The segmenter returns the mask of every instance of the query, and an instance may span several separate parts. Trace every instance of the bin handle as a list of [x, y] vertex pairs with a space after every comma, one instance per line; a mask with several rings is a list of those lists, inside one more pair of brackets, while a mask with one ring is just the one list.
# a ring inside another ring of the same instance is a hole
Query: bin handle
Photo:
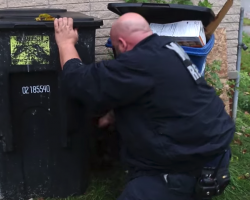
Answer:
[[14, 23], [14, 28], [32, 28], [30, 27], [39, 28], [43, 28], [47, 27], [45, 23], [16, 23], [15, 25]]
[[155, 7], [168, 8], [170, 8], [170, 5], [168, 4], [164, 4], [150, 3], [144, 3], [143, 2], [142, 7], [153, 7], [151, 6]]

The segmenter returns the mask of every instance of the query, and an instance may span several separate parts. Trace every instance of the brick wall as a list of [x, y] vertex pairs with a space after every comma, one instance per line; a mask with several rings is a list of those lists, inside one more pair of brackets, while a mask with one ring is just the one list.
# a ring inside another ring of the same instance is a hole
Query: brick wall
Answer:
[[[94, 16], [100, 18], [104, 20], [104, 25], [101, 29], [97, 30], [96, 37], [96, 60], [98, 61], [107, 57], [107, 50], [104, 46], [109, 35], [110, 28], [113, 22], [118, 16], [107, 10], [107, 4], [113, 2], [124, 2], [121, 0], [65, 0], [0, 0], [0, 8], [28, 8], [32, 7], [39, 8], [64, 8], [70, 11], [75, 11], [82, 12], [88, 15]], [[228, 49], [228, 62], [230, 71], [235, 71], [236, 67], [237, 51], [237, 46], [238, 30], [240, 7], [240, 0], [234, 0], [234, 5], [232, 9], [231, 9], [221, 25], [221, 27], [226, 27], [227, 31]], [[213, 9], [216, 13], [219, 11], [226, 1], [227, 0], [209, 0], [213, 5]], [[199, 0], [193, 0], [196, 5]]]
[[[237, 51], [238, 39], [238, 35], [240, 12], [240, 4], [241, 6], [240, 0], [234, 0], [234, 4], [233, 6], [228, 13], [228, 15], [224, 18], [223, 23], [220, 24], [220, 27], [222, 27], [226, 28], [227, 34], [227, 38], [228, 66], [229, 71], [236, 71]], [[215, 13], [216, 15], [225, 3], [227, 1], [225, 0], [209, 0], [212, 4], [213, 2], [213, 9]]]

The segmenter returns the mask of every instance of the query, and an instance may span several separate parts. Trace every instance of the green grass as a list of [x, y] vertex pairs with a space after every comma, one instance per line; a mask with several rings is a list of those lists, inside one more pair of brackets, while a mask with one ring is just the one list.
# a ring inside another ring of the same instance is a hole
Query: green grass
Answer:
[[[102, 172], [97, 175], [92, 176], [92, 180], [90, 185], [88, 189], [85, 193], [85, 194], [79, 197], [69, 197], [65, 199], [45, 199], [48, 200], [116, 200], [119, 195], [120, 195], [122, 191], [124, 186], [125, 174], [121, 169], [117, 169], [117, 171], [110, 171], [105, 174]], [[35, 199], [38, 200], [44, 200], [42, 199]]]
[[248, 200], [250, 193], [250, 176], [249, 178], [250, 170], [250, 126], [249, 128], [250, 122], [250, 115], [240, 111], [238, 113], [238, 118], [236, 123], [237, 125], [237, 132], [235, 136], [234, 140], [231, 146], [233, 156], [231, 162], [230, 167], [231, 179], [231, 183], [226, 190], [225, 194], [216, 199], [219, 200]]
[[[244, 110], [239, 107], [238, 110], [236, 124], [237, 133], [235, 134], [235, 138], [231, 146], [233, 155], [230, 166], [231, 180], [231, 184], [226, 190], [225, 194], [217, 198], [216, 200], [250, 200], [250, 175], [249, 177], [250, 171], [250, 115]], [[246, 72], [250, 75], [250, 53], [249, 48], [246, 52], [242, 50], [242, 54], [241, 71]], [[243, 36], [243, 42], [250, 48], [250, 36], [244, 33]], [[239, 102], [245, 101], [247, 103], [246, 98], [250, 99], [249, 95], [240, 94], [239, 97]], [[248, 104], [245, 108], [250, 107]], [[249, 87], [250, 89], [250, 84]]]
[[246, 18], [244, 18], [243, 24], [246, 26], [250, 26], [250, 19]]
[[250, 37], [245, 33], [243, 33], [243, 43], [247, 45], [249, 48], [249, 49], [245, 50], [247, 51], [242, 50], [242, 58], [241, 69], [242, 71], [246, 71], [250, 73], [250, 41]]
[[[231, 146], [233, 155], [230, 166], [231, 179], [231, 183], [227, 188], [224, 195], [223, 195], [214, 199], [216, 200], [250, 200], [250, 135], [250, 115], [243, 110], [239, 110], [236, 124], [237, 132], [234, 141]], [[116, 199], [122, 191], [124, 181], [124, 177], [122, 172], [119, 169], [116, 173], [108, 174], [104, 176], [93, 177], [90, 186], [87, 191], [83, 196], [74, 198], [68, 198], [63, 200], [116, 200]], [[250, 72], [250, 50], [242, 51], [242, 71]], [[243, 42], [250, 47], [250, 38], [247, 34], [243, 34]]]

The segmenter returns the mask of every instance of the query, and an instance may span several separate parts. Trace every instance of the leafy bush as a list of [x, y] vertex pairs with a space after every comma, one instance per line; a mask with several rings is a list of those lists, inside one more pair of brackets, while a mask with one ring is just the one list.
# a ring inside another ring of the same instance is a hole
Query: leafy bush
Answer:
[[216, 89], [216, 93], [219, 97], [223, 92], [223, 89], [224, 85], [222, 83], [220, 79], [219, 74], [218, 74], [221, 68], [221, 62], [219, 61], [215, 61], [210, 65], [208, 64], [206, 65], [205, 78], [207, 82], [210, 86], [214, 87], [215, 91]]
[[237, 88], [239, 92], [238, 102], [238, 106], [243, 110], [249, 112], [250, 112], [250, 81], [250, 77], [248, 73], [246, 72], [241, 72], [240, 75], [240, 86], [241, 87]]
[[193, 2], [190, 0], [173, 0], [169, 3], [172, 4], [178, 4], [189, 5], [193, 5]]
[[200, 1], [199, 0], [198, 6], [210, 8], [211, 9], [213, 5], [214, 4], [212, 4], [207, 0], [202, 1], [204, 2]]

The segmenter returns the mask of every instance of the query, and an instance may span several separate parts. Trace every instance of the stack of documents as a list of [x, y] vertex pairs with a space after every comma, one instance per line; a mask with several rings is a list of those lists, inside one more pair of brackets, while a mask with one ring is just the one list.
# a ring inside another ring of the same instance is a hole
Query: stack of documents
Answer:
[[204, 27], [201, 21], [182, 21], [180, 22], [173, 23], [167, 24], [161, 24], [151, 23], [150, 26], [153, 32], [161, 36], [165, 36], [173, 38], [176, 42], [183, 46], [198, 47], [202, 47], [206, 45], [206, 38], [205, 34]]

